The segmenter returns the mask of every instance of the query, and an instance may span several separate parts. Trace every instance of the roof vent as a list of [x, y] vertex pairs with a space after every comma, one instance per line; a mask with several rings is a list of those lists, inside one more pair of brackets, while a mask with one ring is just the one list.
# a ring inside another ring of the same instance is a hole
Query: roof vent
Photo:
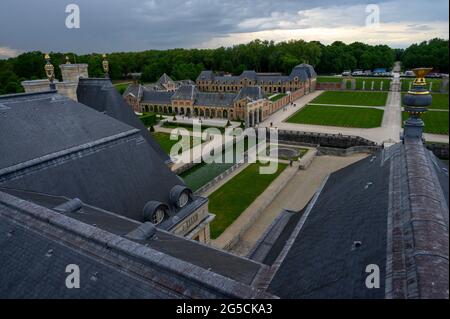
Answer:
[[58, 211], [62, 213], [71, 213], [76, 211], [82, 208], [82, 203], [80, 199], [76, 198], [74, 198], [59, 205], [55, 207], [54, 206], [54, 210]]
[[354, 241], [352, 245], [352, 249], [351, 250], [353, 251], [361, 247], [362, 243], [361, 241]]
[[53, 249], [49, 249], [45, 255], [45, 256], [50, 258], [51, 256], [52, 258], [53, 253]]
[[152, 238], [155, 234], [156, 232], [156, 228], [153, 224], [149, 222], [145, 222], [135, 229], [124, 236], [130, 239], [139, 240], [148, 240]]

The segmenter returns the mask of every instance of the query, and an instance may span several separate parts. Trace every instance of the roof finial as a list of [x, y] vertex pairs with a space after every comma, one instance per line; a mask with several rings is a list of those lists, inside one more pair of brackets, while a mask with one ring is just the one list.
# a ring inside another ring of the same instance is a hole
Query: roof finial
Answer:
[[405, 111], [409, 112], [409, 117], [404, 124], [404, 136], [409, 137], [415, 137], [422, 138], [422, 134], [424, 125], [421, 115], [428, 111], [428, 107], [432, 102], [432, 96], [426, 87], [427, 85], [425, 77], [433, 68], [418, 68], [413, 70], [417, 78], [413, 82], [412, 88], [404, 97], [403, 102], [405, 106]]
[[109, 63], [107, 59], [106, 58], [106, 54], [103, 54], [103, 59], [102, 63], [103, 69], [105, 76], [105, 78], [109, 78]]
[[46, 73], [46, 75], [50, 83], [50, 88], [51, 90], [55, 90], [56, 88], [54, 82], [55, 76], [54, 67], [51, 63], [50, 60], [50, 56], [49, 54], [45, 54], [46, 65], [45, 65], [44, 69]]
[[66, 56], [66, 58], [65, 56], [66, 64], [71, 64], [69, 56]]

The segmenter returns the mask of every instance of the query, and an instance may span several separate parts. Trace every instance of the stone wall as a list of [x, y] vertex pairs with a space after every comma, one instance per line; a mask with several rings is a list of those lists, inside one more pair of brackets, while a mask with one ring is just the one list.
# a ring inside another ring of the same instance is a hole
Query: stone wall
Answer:
[[[377, 146], [376, 143], [360, 137], [356, 136], [352, 136], [337, 134], [330, 134], [307, 132], [294, 131], [278, 130], [278, 137], [279, 141], [302, 144], [312, 146], [319, 146], [345, 149], [356, 146]], [[269, 133], [267, 133], [267, 138], [269, 138]]]
[[345, 156], [352, 155], [352, 154], [365, 153], [373, 154], [382, 148], [380, 147], [382, 146], [356, 146], [345, 149], [341, 148], [323, 147], [319, 146], [317, 149], [317, 155]]
[[324, 83], [317, 83], [316, 85], [316, 89], [319, 90], [341, 90], [341, 83], [339, 82], [328, 82]]

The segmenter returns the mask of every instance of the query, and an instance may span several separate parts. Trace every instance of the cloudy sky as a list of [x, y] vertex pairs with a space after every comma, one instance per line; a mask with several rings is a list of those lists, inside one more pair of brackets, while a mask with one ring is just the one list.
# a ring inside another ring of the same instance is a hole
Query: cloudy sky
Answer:
[[[25, 51], [35, 50], [85, 53], [94, 52], [137, 51], [149, 49], [184, 48], [211, 48], [249, 42], [254, 39], [281, 41], [291, 39], [318, 40], [327, 44], [337, 40], [347, 42], [360, 41], [372, 44], [382, 43], [395, 47], [405, 47], [413, 43], [437, 37], [448, 39], [448, 0], [389, 0], [385, 1], [341, 0], [155, 0], [1, 0], [0, 21], [0, 58], [11, 57]], [[80, 10], [80, 29], [70, 29], [66, 28], [66, 5], [77, 4]], [[378, 4], [380, 25], [366, 24], [373, 9], [366, 13], [368, 4]]]

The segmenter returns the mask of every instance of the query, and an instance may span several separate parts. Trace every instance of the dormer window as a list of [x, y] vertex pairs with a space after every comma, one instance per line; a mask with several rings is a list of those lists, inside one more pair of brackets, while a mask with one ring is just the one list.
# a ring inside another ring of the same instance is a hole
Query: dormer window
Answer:
[[151, 217], [150, 220], [151, 223], [155, 225], [156, 225], [160, 224], [163, 220], [165, 215], [165, 210], [162, 208], [158, 208]]

